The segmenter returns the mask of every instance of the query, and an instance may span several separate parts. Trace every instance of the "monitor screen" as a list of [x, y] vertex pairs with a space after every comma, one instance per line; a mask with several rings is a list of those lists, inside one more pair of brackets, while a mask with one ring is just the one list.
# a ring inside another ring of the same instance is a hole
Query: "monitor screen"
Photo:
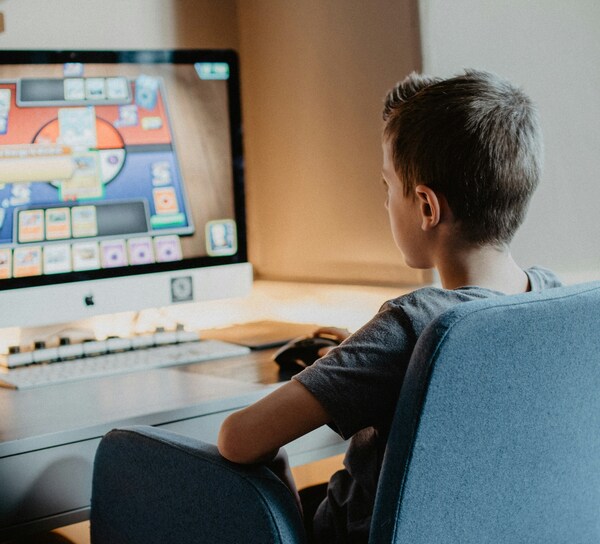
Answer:
[[[106, 279], [121, 280], [121, 285], [137, 285], [140, 297], [144, 278], [158, 274], [168, 280], [169, 294], [155, 303], [194, 300], [194, 275], [182, 276], [182, 271], [247, 263], [238, 62], [232, 51], [179, 50], [175, 51], [66, 52], [34, 51], [0, 51], [0, 290], [27, 293], [65, 284], [84, 284], [82, 306], [95, 306], [92, 287]], [[153, 305], [150, 301], [117, 305], [114, 311]], [[101, 304], [99, 311], [113, 311], [112, 307]]]

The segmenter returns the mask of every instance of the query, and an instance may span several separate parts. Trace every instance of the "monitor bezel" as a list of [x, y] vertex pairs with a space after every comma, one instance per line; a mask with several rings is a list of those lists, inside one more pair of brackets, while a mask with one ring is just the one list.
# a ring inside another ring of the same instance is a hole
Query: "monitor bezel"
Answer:
[[115, 64], [131, 63], [136, 64], [193, 64], [197, 62], [227, 62], [229, 66], [229, 76], [227, 80], [227, 88], [232, 160], [232, 173], [235, 217], [237, 236], [237, 252], [230, 256], [211, 256], [189, 257], [178, 261], [82, 271], [76, 271], [60, 274], [29, 276], [21, 278], [8, 278], [0, 281], [0, 291], [62, 284], [131, 276], [143, 276], [151, 274], [244, 263], [248, 262], [245, 204], [243, 146], [242, 137], [243, 133], [242, 122], [239, 62], [237, 53], [230, 49], [171, 49], [165, 50], [145, 49], [111, 51], [100, 50], [0, 50], [0, 63], [5, 65], [26, 64], [98, 63]]

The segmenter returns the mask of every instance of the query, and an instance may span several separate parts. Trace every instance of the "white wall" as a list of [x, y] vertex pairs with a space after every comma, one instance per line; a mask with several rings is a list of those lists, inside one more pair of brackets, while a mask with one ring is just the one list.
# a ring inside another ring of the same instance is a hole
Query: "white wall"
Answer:
[[480, 68], [496, 72], [521, 85], [538, 104], [545, 138], [546, 156], [543, 180], [533, 200], [528, 217], [514, 243], [514, 255], [523, 266], [537, 263], [551, 267], [562, 273], [566, 280], [600, 279], [600, 49], [600, 3], [596, 0], [501, 0], [420, 0], [423, 70], [436, 75], [451, 75], [466, 67]]

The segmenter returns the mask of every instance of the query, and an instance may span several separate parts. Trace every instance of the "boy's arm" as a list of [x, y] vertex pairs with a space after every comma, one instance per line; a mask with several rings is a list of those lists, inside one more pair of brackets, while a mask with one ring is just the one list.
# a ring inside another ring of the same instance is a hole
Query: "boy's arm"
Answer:
[[222, 456], [233, 462], [247, 464], [271, 461], [277, 454], [279, 448], [299, 437], [331, 421], [331, 418], [316, 398], [301, 384], [295, 380], [291, 380], [261, 400], [227, 417], [221, 427], [218, 438], [218, 447]]

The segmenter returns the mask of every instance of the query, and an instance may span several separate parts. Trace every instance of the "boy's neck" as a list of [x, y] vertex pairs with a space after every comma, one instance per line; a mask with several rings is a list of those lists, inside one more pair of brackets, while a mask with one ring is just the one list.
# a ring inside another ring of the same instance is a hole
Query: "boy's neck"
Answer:
[[525, 292], [530, 289], [528, 277], [513, 259], [508, 248], [501, 249], [490, 246], [476, 247], [448, 248], [439, 259], [436, 266], [440, 275], [442, 286], [446, 289], [454, 289], [466, 286], [478, 286], [509, 294]]

